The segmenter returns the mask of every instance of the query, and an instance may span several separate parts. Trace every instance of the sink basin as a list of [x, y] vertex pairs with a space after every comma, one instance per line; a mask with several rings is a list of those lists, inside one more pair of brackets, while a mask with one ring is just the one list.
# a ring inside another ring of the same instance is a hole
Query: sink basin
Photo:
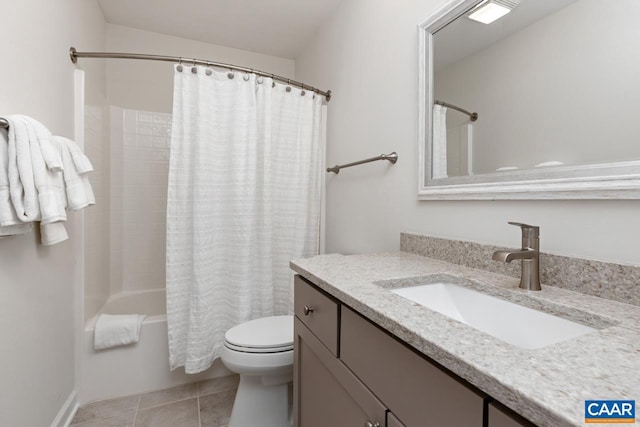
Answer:
[[526, 349], [536, 349], [577, 337], [597, 330], [596, 329], [549, 314], [526, 307], [470, 289], [450, 283], [436, 283], [392, 290], [392, 292], [463, 323], [513, 345]]

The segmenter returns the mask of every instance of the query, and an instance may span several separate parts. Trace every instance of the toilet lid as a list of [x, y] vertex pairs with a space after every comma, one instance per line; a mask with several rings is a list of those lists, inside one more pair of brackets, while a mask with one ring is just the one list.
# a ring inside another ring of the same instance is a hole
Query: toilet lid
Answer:
[[276, 352], [289, 350], [293, 348], [293, 315], [287, 315], [285, 316], [277, 316], [255, 319], [236, 326], [228, 330], [225, 335], [225, 344], [230, 348], [241, 351], [252, 352]]

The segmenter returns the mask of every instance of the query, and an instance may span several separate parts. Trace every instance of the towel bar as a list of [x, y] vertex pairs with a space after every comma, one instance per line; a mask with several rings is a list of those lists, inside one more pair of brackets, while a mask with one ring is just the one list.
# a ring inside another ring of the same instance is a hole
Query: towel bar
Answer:
[[339, 173], [340, 169], [354, 166], [375, 161], [382, 160], [388, 160], [391, 164], [395, 164], [398, 160], [398, 156], [396, 152], [393, 152], [388, 154], [382, 154], [378, 156], [358, 161], [341, 165], [336, 165], [332, 167], [326, 169], [327, 172], [333, 172], [337, 174]]

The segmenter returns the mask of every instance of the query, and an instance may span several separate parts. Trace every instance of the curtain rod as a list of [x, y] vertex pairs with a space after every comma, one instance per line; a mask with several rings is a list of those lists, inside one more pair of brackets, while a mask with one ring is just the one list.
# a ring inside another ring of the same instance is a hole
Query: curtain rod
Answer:
[[194, 64], [217, 67], [257, 74], [259, 76], [271, 78], [280, 82], [314, 92], [325, 97], [326, 101], [330, 101], [332, 95], [331, 90], [323, 91], [316, 88], [297, 81], [280, 76], [246, 67], [206, 60], [199, 59], [160, 55], [125, 53], [101, 52], [79, 52], [72, 46], [69, 51], [70, 58], [73, 63], [77, 63], [77, 58], [106, 58], [129, 59], [150, 60], [183, 63], [187, 65]]
[[440, 100], [434, 100], [434, 104], [435, 104], [447, 107], [456, 110], [465, 114], [469, 116], [471, 121], [473, 122], [477, 120], [478, 118], [478, 113], [474, 112], [470, 112], [464, 109]]

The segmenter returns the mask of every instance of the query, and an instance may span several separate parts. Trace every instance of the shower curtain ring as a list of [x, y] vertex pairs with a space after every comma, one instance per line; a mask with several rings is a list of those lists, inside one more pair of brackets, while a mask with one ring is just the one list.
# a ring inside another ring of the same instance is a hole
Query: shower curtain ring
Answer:
[[194, 58], [192, 58], [192, 64], [193, 62], [192, 70], [191, 68], [192, 73], [197, 74], [196, 59]]
[[206, 64], [207, 62], [207, 67], [206, 72], [205, 72], [207, 76], [213, 75], [212, 74], [212, 70], [210, 68], [211, 62], [207, 61]]
[[176, 66], [177, 70], [177, 71], [182, 72], [183, 68], [182, 63], [182, 57], [179, 58], [179, 63], [177, 67]]
[[290, 83], [290, 79], [287, 79], [287, 83], [286, 92], [291, 92], [292, 88], [291, 90]]

